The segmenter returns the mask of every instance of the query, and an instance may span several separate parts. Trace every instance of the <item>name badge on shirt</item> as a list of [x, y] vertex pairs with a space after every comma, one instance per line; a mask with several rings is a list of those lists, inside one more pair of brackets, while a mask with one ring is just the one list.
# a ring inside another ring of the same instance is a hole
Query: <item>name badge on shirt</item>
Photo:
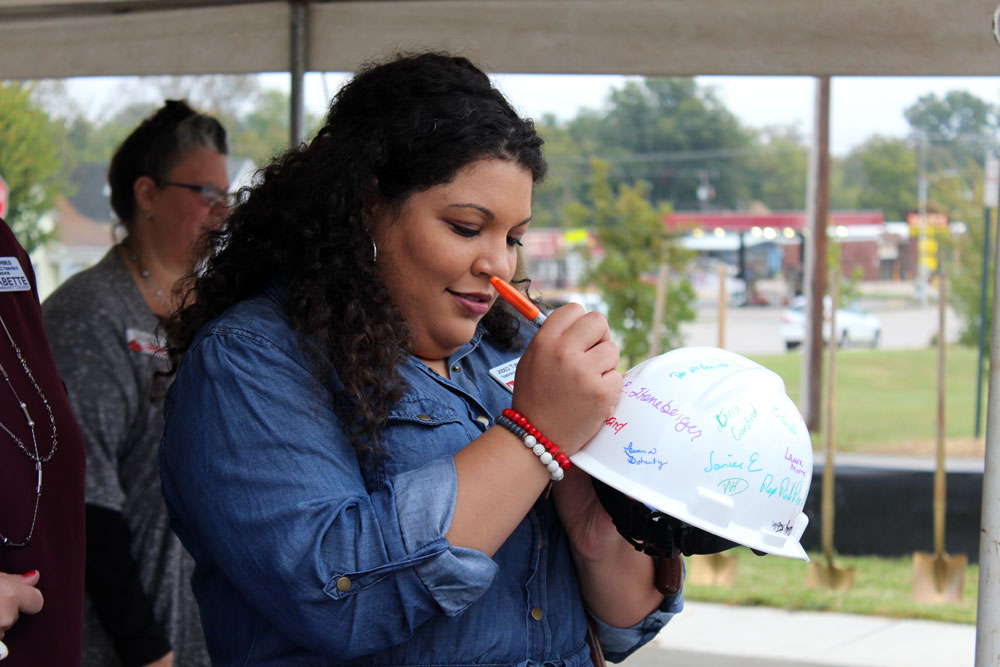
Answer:
[[516, 370], [520, 357], [495, 367], [489, 370], [489, 375], [513, 394], [514, 383]]
[[159, 340], [155, 334], [128, 327], [126, 334], [127, 347], [134, 351], [153, 356], [163, 357], [167, 357], [167, 351], [162, 341]]
[[9, 256], [7, 257], [0, 257], [0, 292], [31, 291], [31, 285], [17, 258]]

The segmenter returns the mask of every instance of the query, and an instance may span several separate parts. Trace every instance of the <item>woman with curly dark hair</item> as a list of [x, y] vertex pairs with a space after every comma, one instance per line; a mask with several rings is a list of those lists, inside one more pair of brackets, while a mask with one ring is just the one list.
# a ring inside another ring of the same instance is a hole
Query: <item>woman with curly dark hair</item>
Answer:
[[[178, 369], [166, 403], [167, 421], [160, 457], [163, 489], [176, 531], [197, 561], [193, 582], [214, 665], [589, 665], [588, 617], [608, 657], [621, 659], [650, 639], [683, 604], [679, 595], [665, 598], [654, 585], [654, 562], [621, 538], [595, 497], [588, 477], [566, 459], [598, 430], [620, 394], [619, 356], [603, 317], [571, 304], [552, 312], [537, 333], [497, 299], [490, 276], [512, 280], [531, 215], [532, 186], [545, 175], [540, 140], [531, 122], [520, 118], [483, 73], [462, 57], [422, 53], [367, 67], [339, 92], [317, 137], [273, 162], [214, 237], [215, 252], [168, 328], [170, 353]], [[520, 357], [513, 393], [492, 375]]]

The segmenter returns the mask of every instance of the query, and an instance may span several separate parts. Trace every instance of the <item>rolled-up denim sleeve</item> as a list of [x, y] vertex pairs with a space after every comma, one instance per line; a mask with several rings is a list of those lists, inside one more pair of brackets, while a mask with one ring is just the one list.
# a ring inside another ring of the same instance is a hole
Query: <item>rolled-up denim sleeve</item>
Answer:
[[605, 657], [611, 662], [620, 662], [654, 638], [659, 632], [675, 615], [683, 610], [684, 603], [682, 591], [676, 595], [666, 598], [659, 608], [634, 625], [628, 628], [620, 628], [609, 625], [592, 615]]
[[[418, 551], [421, 545], [441, 540], [450, 526], [457, 492], [457, 476], [453, 457], [446, 457], [435, 461], [421, 469], [397, 475], [393, 482], [396, 494], [401, 533], [405, 548], [410, 551]], [[446, 615], [454, 615], [461, 612], [485, 593], [498, 569], [494, 561], [481, 552], [461, 547], [450, 547], [435, 557], [413, 567], [418, 576]]]
[[494, 561], [481, 552], [451, 546], [444, 537], [453, 516], [458, 480], [453, 459], [446, 456], [389, 479], [377, 489], [367, 489], [352, 445], [329, 405], [329, 394], [316, 382], [294, 350], [285, 350], [249, 331], [237, 330], [211, 334], [188, 351], [168, 397], [166, 426], [160, 457], [163, 488], [174, 528], [202, 569], [224, 580], [209, 585], [233, 586], [252, 608], [297, 643], [316, 653], [345, 661], [408, 640], [417, 627], [435, 615], [457, 615], [487, 590], [497, 571]]

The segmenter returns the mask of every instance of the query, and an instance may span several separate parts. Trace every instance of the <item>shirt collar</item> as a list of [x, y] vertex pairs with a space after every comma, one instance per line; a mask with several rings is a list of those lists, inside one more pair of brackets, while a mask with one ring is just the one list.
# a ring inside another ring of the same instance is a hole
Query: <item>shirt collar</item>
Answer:
[[[446, 363], [448, 367], [458, 363], [478, 349], [485, 331], [480, 323], [477, 327], [472, 339], [447, 358]], [[437, 380], [447, 382], [452, 382], [447, 378], [440, 376], [432, 370], [424, 363], [418, 359], [411, 353], [407, 361], [408, 365], [430, 375]]]

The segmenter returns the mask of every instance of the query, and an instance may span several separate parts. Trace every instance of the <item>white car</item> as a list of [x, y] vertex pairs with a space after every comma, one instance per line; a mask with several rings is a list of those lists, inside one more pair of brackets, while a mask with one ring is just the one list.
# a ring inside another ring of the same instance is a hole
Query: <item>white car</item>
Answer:
[[[875, 316], [865, 311], [856, 302], [837, 309], [836, 314], [837, 342], [839, 347], [850, 345], [866, 345], [874, 348], [879, 344], [881, 329], [881, 321]], [[804, 296], [798, 296], [793, 299], [783, 311], [780, 331], [787, 350], [795, 349], [802, 343], [805, 337], [806, 317]], [[827, 295], [824, 299], [823, 333], [824, 343], [830, 339], [830, 324], [831, 298]]]

